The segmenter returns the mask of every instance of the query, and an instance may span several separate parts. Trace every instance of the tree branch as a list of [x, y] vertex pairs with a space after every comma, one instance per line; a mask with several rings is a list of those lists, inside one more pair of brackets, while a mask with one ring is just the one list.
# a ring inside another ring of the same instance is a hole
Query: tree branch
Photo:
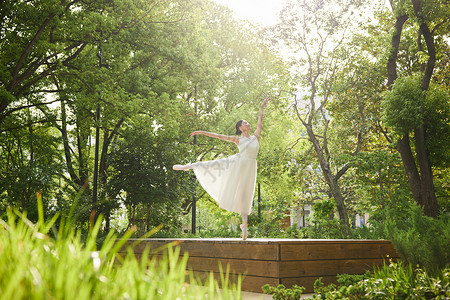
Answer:
[[401, 16], [397, 16], [391, 43], [392, 46], [390, 55], [388, 61], [387, 65], [388, 81], [388, 86], [390, 89], [397, 77], [396, 65], [399, 49], [401, 35], [404, 24], [408, 18], [407, 14]]
[[433, 37], [428, 26], [425, 21], [422, 15], [423, 11], [421, 5], [420, 0], [411, 0], [415, 11], [415, 13], [420, 25], [420, 30], [425, 40], [427, 47], [429, 57], [427, 63], [421, 85], [422, 90], [426, 91], [428, 89], [434, 69], [436, 60], [436, 51]]
[[56, 99], [58, 100], [55, 100], [48, 102], [37, 103], [28, 105], [21, 106], [14, 108], [3, 114], [1, 119], [3, 119], [15, 112], [21, 110], [33, 107], [37, 107], [51, 104], [57, 102], [64, 101], [60, 99]]
[[13, 73], [13, 77], [11, 80], [7, 90], [11, 91], [14, 89], [18, 82], [17, 82], [19, 71], [22, 67], [23, 64], [25, 60], [28, 56], [34, 46], [37, 42], [44, 31], [49, 24], [50, 22], [56, 15], [55, 13], [51, 13], [48, 18], [44, 20], [44, 21], [30, 42], [26, 48], [22, 53], [14, 69]]

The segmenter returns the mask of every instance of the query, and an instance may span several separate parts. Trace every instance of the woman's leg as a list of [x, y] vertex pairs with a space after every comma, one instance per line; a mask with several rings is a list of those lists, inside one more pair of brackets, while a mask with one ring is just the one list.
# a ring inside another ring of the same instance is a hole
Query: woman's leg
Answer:
[[246, 214], [242, 214], [242, 223], [240, 227], [241, 227], [242, 233], [242, 239], [245, 240], [247, 239], [247, 232], [248, 224], [247, 219], [248, 215]]

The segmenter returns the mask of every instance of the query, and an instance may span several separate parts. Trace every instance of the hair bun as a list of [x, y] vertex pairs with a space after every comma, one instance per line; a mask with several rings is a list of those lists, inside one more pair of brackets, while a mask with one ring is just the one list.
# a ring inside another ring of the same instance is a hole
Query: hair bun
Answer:
[[239, 120], [236, 124], [235, 129], [236, 127], [236, 133], [237, 135], [241, 135], [242, 133], [240, 129], [239, 128], [242, 124], [243, 120]]

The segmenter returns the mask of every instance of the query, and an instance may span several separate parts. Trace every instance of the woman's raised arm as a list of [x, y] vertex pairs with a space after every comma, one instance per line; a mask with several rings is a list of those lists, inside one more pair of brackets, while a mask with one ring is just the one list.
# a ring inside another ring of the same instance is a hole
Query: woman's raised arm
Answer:
[[262, 124], [263, 114], [264, 108], [267, 103], [270, 99], [268, 96], [263, 102], [261, 105], [261, 106], [258, 119], [257, 126], [256, 130], [255, 130], [254, 134], [258, 139], [259, 141], [261, 133], [262, 129]]

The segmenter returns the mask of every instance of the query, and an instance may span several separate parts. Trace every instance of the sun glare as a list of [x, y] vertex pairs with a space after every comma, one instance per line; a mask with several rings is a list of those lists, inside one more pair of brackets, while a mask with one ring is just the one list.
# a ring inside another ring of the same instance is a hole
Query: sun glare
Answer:
[[270, 26], [276, 24], [278, 19], [278, 15], [282, 8], [286, 0], [214, 0], [218, 3], [222, 5], [227, 6], [234, 11], [235, 16], [239, 19], [246, 20], [250, 21], [254, 23], [258, 23], [264, 26]]

